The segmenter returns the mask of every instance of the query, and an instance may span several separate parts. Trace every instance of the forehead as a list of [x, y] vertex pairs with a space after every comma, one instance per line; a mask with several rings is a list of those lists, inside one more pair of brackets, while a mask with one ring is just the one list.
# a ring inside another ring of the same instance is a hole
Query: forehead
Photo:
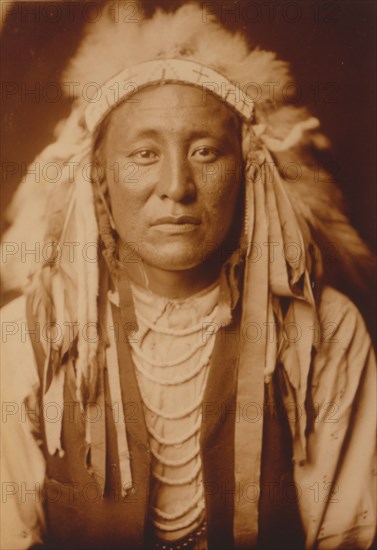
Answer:
[[182, 84], [166, 84], [168, 85], [150, 87], [139, 91], [128, 100], [115, 109], [110, 115], [108, 123], [108, 129], [111, 134], [135, 133], [150, 130], [186, 133], [191, 131], [226, 132], [238, 132], [241, 122], [238, 116], [223, 102], [212, 94], [195, 87]]

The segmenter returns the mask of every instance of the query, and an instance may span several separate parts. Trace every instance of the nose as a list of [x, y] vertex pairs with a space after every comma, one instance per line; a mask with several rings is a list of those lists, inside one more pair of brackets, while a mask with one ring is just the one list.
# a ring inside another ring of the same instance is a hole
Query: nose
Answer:
[[164, 158], [159, 175], [159, 180], [157, 185], [155, 191], [161, 199], [168, 199], [178, 203], [185, 203], [190, 202], [195, 199], [196, 193], [196, 187], [193, 175], [188, 158], [184, 151], [180, 151], [174, 150]]

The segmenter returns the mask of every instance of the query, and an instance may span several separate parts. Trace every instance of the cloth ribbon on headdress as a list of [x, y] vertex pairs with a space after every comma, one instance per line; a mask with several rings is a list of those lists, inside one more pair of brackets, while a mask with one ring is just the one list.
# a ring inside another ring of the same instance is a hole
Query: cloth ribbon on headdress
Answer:
[[[279, 347], [284, 341], [284, 334], [279, 336], [275, 330], [278, 325], [285, 331], [284, 325], [291, 325], [299, 332], [285, 352], [284, 368], [293, 391], [288, 393], [296, 412], [295, 422], [290, 425], [293, 437], [302, 453], [294, 458], [300, 461], [305, 460], [306, 454], [305, 432], [306, 426], [305, 399], [313, 342], [313, 325], [315, 321], [315, 306], [306, 261], [305, 245], [297, 220], [270, 152], [265, 145], [258, 153], [251, 151], [249, 156], [254, 160], [246, 164], [247, 249], [243, 295], [242, 332], [244, 336], [241, 340], [237, 382], [237, 405], [240, 411], [240, 421], [235, 424], [235, 483], [240, 495], [245, 495], [250, 484], [258, 488], [260, 480], [263, 423], [264, 383], [269, 380], [281, 355]], [[240, 498], [235, 499], [234, 528], [234, 537], [237, 548], [250, 548], [256, 546], [258, 531], [258, 499]], [[274, 296], [292, 298], [284, 320], [278, 319], [279, 311], [274, 308]], [[257, 331], [257, 338], [246, 337], [248, 326]], [[255, 419], [248, 419], [247, 414], [250, 407], [258, 412]], [[294, 255], [290, 256], [289, 249], [293, 249]]]

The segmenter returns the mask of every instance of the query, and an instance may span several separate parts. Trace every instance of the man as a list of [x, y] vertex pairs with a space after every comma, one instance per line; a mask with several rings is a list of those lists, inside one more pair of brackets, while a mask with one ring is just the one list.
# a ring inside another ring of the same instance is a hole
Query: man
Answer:
[[[44, 231], [48, 257], [32, 276], [25, 298], [11, 304], [2, 315], [8, 334], [5, 354], [6, 420], [4, 427], [6, 548], [27, 548], [40, 543], [49, 548], [368, 548], [373, 541], [375, 517], [373, 474], [375, 375], [372, 347], [360, 314], [348, 299], [329, 286], [320, 247], [334, 242], [342, 264], [357, 274], [357, 264], [367, 265], [369, 254], [335, 203], [336, 191], [327, 184], [312, 185], [308, 148], [325, 146], [325, 139], [316, 130], [319, 122], [298, 108], [281, 104], [279, 93], [290, 80], [286, 65], [267, 52], [249, 51], [243, 38], [225, 31], [214, 18], [204, 23], [200, 7], [186, 6], [174, 13], [159, 13], [141, 23], [124, 25], [104, 19], [90, 28], [65, 79], [81, 83], [77, 104], [58, 139], [42, 153], [38, 161], [61, 167], [60, 182], [46, 183], [37, 191], [30, 178], [17, 194], [18, 214], [7, 240], [22, 230], [23, 216], [33, 200], [36, 221], [27, 238], [39, 242]], [[284, 181], [284, 166], [294, 164], [301, 169], [298, 182]], [[264, 92], [256, 102], [246, 93], [251, 82]], [[278, 82], [274, 102], [263, 82]]]

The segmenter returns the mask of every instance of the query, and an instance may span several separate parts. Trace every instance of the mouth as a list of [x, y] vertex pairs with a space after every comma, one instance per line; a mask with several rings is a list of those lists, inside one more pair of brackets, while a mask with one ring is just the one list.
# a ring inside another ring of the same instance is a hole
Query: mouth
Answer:
[[184, 233], [192, 231], [196, 229], [201, 223], [201, 219], [195, 216], [185, 215], [179, 216], [167, 216], [158, 218], [152, 222], [151, 226], [161, 232], [174, 234], [175, 233]]
[[152, 226], [159, 225], [168, 224], [172, 224], [181, 225], [186, 224], [199, 225], [201, 222], [200, 218], [194, 216], [184, 215], [178, 216], [167, 216], [158, 218], [152, 222]]

